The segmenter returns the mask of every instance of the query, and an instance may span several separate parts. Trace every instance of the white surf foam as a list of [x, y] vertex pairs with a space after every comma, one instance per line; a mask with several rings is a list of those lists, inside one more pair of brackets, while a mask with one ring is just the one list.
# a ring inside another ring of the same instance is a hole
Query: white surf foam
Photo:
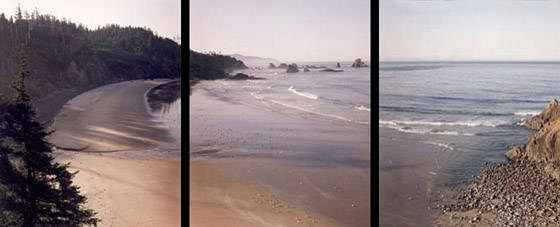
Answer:
[[358, 105], [354, 106], [354, 107], [359, 110], [366, 111], [370, 112], [370, 108], [368, 108], [364, 106], [361, 105]]
[[394, 122], [390, 121], [384, 121], [380, 120], [379, 125], [381, 127], [383, 127], [397, 130], [403, 132], [407, 133], [422, 134], [448, 135], [455, 135], [470, 136], [474, 136], [477, 134], [473, 133], [465, 132], [451, 131], [435, 130], [431, 128], [414, 128], [406, 125], [398, 124]]
[[541, 113], [540, 111], [517, 111], [519, 112], [515, 112], [514, 115], [523, 116], [533, 116], [537, 115]]
[[444, 126], [457, 126], [478, 127], [495, 127], [497, 126], [507, 124], [505, 123], [490, 122], [476, 121], [466, 121], [452, 122], [422, 121], [424, 120], [416, 121], [389, 121], [379, 120], [380, 125], [381, 124], [400, 125], [423, 125]]
[[295, 89], [294, 90], [293, 86], [290, 86], [288, 90], [292, 91], [294, 94], [304, 97], [311, 99], [318, 99], [318, 95], [313, 94], [309, 93], [299, 92]]
[[291, 108], [306, 112], [314, 114], [319, 115], [325, 116], [342, 120], [346, 121], [360, 124], [365, 125], [369, 125], [369, 123], [367, 122], [360, 121], [351, 119], [344, 117], [336, 115], [329, 114], [323, 113], [318, 112], [306, 109], [288, 104], [279, 101], [273, 100], [268, 100], [273, 103], [274, 103]]
[[429, 141], [419, 141], [422, 143], [434, 145], [436, 146], [445, 148], [450, 150], [454, 150], [453, 147], [452, 147], [448, 144], [435, 142]]

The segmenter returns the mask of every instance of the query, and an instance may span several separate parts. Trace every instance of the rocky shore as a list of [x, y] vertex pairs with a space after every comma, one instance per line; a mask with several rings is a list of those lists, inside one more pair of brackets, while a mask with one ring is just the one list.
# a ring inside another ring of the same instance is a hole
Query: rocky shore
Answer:
[[487, 226], [560, 226], [560, 177], [558, 165], [560, 161], [560, 140], [557, 139], [560, 132], [560, 106], [557, 100], [552, 100], [541, 113], [525, 122], [526, 127], [537, 130], [535, 134], [531, 136], [526, 144], [517, 145], [505, 154], [512, 161], [504, 164], [497, 164], [480, 170], [473, 184], [464, 188], [450, 200], [438, 202], [437, 206], [443, 213], [436, 218], [435, 225], [440, 226], [469, 226], [473, 224]]
[[560, 220], [560, 182], [545, 172], [544, 166], [532, 161], [514, 161], [510, 163], [493, 165], [480, 171], [474, 184], [459, 192], [451, 202], [437, 204], [442, 213], [435, 222], [436, 226], [470, 226], [474, 224], [478, 225], [497, 226], [556, 226]]

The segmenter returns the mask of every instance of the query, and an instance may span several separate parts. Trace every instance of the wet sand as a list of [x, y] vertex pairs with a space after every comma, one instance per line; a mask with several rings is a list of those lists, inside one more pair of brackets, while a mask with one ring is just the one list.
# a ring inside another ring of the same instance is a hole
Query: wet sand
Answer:
[[153, 117], [148, 112], [144, 96], [150, 88], [169, 81], [165, 80], [143, 81], [138, 80], [129, 82], [123, 82], [104, 86], [84, 93], [67, 102], [58, 113], [49, 129], [57, 131], [51, 136], [50, 141], [58, 147], [66, 149], [93, 152], [103, 152], [127, 150], [141, 150], [164, 146], [176, 146], [166, 130], [153, 123]]
[[[180, 226], [181, 214], [181, 174], [180, 143], [174, 142], [168, 131], [161, 127], [148, 112], [144, 95], [150, 88], [169, 80], [156, 80], [152, 81], [141, 81], [123, 82], [109, 85], [92, 90], [75, 97], [66, 104], [56, 116], [50, 129], [57, 129], [48, 139], [60, 148], [55, 151], [57, 161], [64, 163], [71, 162], [70, 169], [81, 171], [75, 176], [74, 183], [81, 187], [79, 191], [89, 199], [86, 206], [94, 209], [102, 220], [99, 226]], [[83, 151], [79, 152], [61, 149], [60, 147]]]
[[380, 226], [433, 226], [434, 219], [439, 212], [435, 206], [433, 200], [441, 194], [437, 192], [444, 189], [437, 185], [438, 175], [447, 163], [451, 155], [450, 151], [434, 145], [420, 142], [421, 140], [409, 135], [389, 129], [380, 128], [379, 147], [379, 210]]
[[[370, 128], [338, 125], [286, 116], [269, 110], [260, 106], [254, 106], [231, 98], [224, 94], [217, 94], [204, 89], [205, 81], [193, 86], [193, 91], [190, 97], [190, 168], [191, 172], [190, 187], [191, 196], [198, 195], [202, 191], [223, 191], [231, 187], [211, 177], [198, 177], [198, 175], [212, 174], [219, 170], [221, 175], [231, 179], [231, 184], [247, 186], [238, 188], [238, 192], [228, 196], [199, 196], [191, 197], [190, 210], [191, 223], [200, 226], [219, 226], [218, 218], [225, 222], [230, 219], [259, 226], [270, 224], [275, 225], [299, 225], [297, 221], [315, 226], [371, 226], [370, 209], [371, 175], [370, 150]], [[266, 196], [270, 194], [287, 204], [297, 207], [294, 215], [286, 219], [286, 207], [280, 208], [272, 214], [259, 208], [259, 203], [255, 203], [252, 197], [256, 197], [258, 192]], [[215, 214], [216, 210], [203, 204], [214, 204], [221, 209], [223, 213], [235, 214], [239, 208], [230, 206], [231, 198], [238, 204], [243, 204], [242, 210], [248, 211], [247, 215], [228, 215], [222, 216]], [[212, 190], [206, 189], [202, 185], [214, 185]], [[308, 223], [314, 218], [318, 223]], [[305, 218], [305, 214], [313, 218]]]

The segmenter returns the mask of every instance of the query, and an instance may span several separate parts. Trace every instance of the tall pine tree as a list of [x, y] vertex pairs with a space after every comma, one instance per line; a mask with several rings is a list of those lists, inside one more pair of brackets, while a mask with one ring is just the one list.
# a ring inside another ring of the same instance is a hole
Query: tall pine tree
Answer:
[[2, 113], [0, 113], [0, 194], [0, 210], [0, 226], [71, 226], [96, 225], [100, 220], [94, 217], [95, 211], [83, 207], [86, 197], [79, 194], [79, 187], [72, 184], [72, 179], [77, 172], [71, 174], [67, 169], [70, 164], [61, 165], [54, 161], [52, 154], [52, 145], [45, 139], [51, 132], [45, 131], [42, 125], [37, 119], [37, 115], [30, 102], [30, 98], [26, 92], [25, 79], [30, 76], [30, 72], [26, 69], [27, 65], [26, 57], [22, 46], [20, 57], [20, 72], [14, 78], [11, 86], [14, 91], [14, 96], [10, 103], [1, 102]]

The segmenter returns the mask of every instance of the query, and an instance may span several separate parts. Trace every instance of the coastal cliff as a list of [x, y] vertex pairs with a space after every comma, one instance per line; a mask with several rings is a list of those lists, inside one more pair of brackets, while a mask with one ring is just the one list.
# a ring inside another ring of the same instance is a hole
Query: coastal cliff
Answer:
[[64, 19], [60, 20], [50, 15], [42, 15], [35, 11], [28, 17], [15, 16], [7, 19], [4, 14], [0, 14], [0, 92], [6, 97], [10, 97], [12, 91], [8, 87], [12, 77], [18, 72], [16, 53], [23, 48], [28, 57], [28, 68], [33, 75], [26, 80], [29, 94], [34, 99], [40, 99], [61, 90], [82, 90], [120, 81], [138, 79], [175, 78], [181, 76], [181, 45], [170, 39], [159, 36], [147, 28], [130, 27], [123, 27], [116, 25], [109, 25], [95, 29], [91, 29]]

